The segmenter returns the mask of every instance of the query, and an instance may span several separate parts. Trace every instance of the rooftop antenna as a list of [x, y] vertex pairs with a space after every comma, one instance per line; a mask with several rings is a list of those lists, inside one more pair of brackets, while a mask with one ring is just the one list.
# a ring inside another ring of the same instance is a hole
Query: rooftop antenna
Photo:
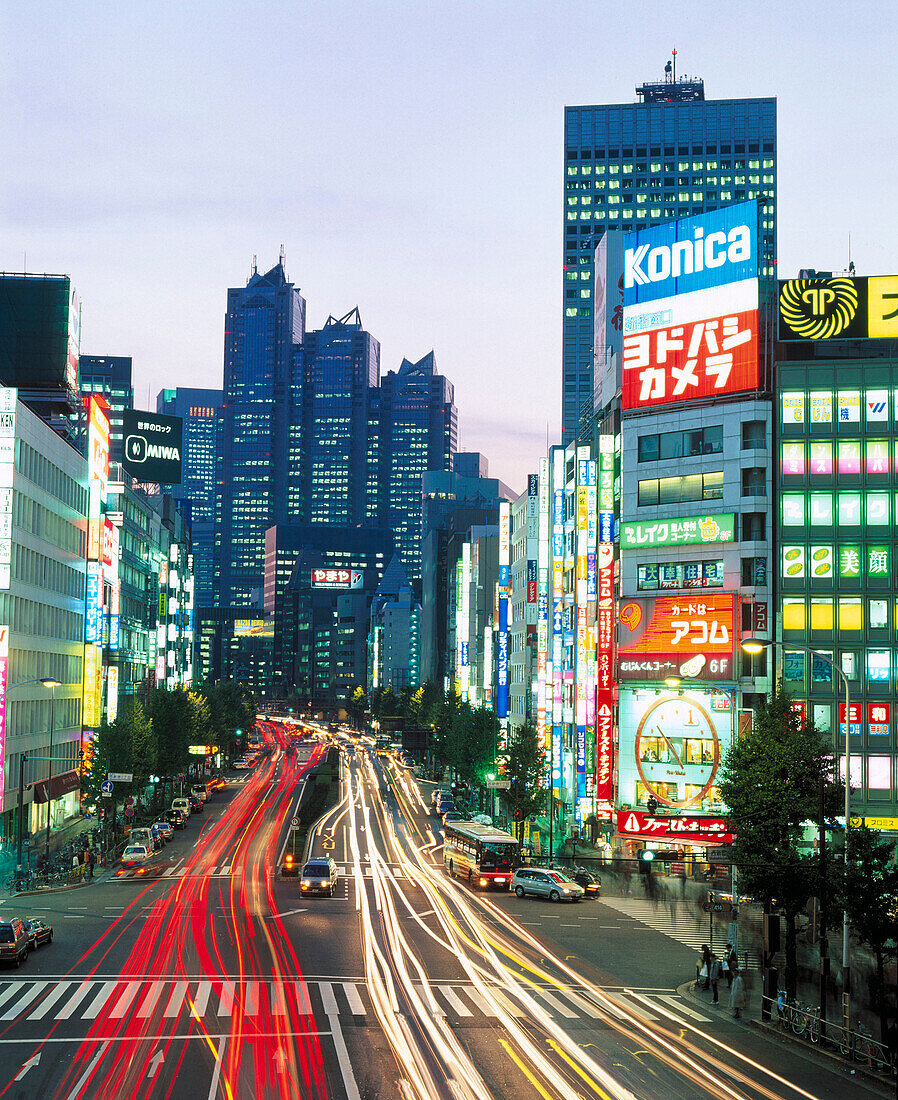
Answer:
[[676, 84], [676, 61], [677, 51], [675, 47], [672, 51], [672, 71], [673, 83]]
[[285, 263], [285, 246], [281, 243], [279, 257], [279, 262], [282, 267]]
[[855, 265], [852, 259], [851, 250], [851, 235], [849, 231], [848, 238], [848, 272], [850, 276], [854, 276], [856, 271]]
[[252, 274], [254, 275], [258, 273], [257, 254], [253, 254], [252, 269]]

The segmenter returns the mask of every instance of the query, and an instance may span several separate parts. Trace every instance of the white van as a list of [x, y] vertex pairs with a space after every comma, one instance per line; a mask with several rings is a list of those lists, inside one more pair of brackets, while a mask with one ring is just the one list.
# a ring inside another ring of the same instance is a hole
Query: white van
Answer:
[[185, 797], [178, 797], [173, 800], [172, 809], [179, 810], [188, 818], [192, 815], [192, 805], [189, 799]]

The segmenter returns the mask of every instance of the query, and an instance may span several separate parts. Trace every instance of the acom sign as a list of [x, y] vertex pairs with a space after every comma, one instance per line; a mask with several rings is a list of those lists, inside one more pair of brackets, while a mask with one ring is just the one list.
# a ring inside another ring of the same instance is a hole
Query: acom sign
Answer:
[[123, 413], [123, 466], [130, 475], [140, 482], [176, 485], [182, 481], [182, 445], [183, 421], [181, 417], [167, 416], [145, 412], [141, 410], [125, 409]]

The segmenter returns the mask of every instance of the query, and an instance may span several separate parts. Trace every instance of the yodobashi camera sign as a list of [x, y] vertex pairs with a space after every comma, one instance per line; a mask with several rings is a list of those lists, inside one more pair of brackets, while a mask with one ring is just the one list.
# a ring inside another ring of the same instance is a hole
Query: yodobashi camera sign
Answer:
[[142, 482], [176, 485], [181, 482], [183, 421], [181, 417], [167, 416], [142, 411], [125, 409], [123, 413], [123, 467], [133, 477]]

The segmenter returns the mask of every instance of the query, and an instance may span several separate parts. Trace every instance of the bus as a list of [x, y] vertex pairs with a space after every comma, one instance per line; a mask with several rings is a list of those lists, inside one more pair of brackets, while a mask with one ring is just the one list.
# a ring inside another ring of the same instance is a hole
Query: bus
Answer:
[[468, 821], [450, 821], [444, 827], [443, 857], [445, 866], [451, 874], [466, 878], [470, 884], [481, 887], [500, 886], [508, 890], [514, 871], [521, 863], [519, 844], [514, 835], [491, 826]]

